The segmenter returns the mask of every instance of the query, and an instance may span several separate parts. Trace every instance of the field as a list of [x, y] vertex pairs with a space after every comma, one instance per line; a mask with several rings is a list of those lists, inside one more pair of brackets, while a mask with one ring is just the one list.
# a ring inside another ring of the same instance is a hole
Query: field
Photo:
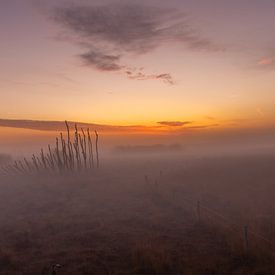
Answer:
[[165, 154], [146, 156], [142, 155], [117, 157], [102, 159], [100, 167], [84, 174], [64, 175], [38, 175], [1, 177], [0, 210], [0, 274], [51, 274], [52, 265], [59, 264], [56, 274], [212, 274], [275, 274], [274, 246], [275, 180], [275, 155], [264, 155], [209, 157], [188, 157]]

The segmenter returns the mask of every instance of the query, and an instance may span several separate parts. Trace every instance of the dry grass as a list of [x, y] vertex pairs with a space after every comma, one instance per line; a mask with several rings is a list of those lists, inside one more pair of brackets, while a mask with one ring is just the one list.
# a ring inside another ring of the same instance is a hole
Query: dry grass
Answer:
[[[60, 137], [56, 137], [56, 143], [54, 149], [49, 145], [45, 152], [42, 148], [39, 155], [33, 154], [31, 160], [23, 159], [24, 160], [15, 161], [14, 164], [9, 164], [3, 167], [2, 168], [2, 172], [7, 175], [14, 174], [22, 174], [47, 173], [58, 174], [71, 173], [91, 170], [96, 167], [99, 168], [98, 136], [97, 130], [95, 133], [95, 153], [93, 149], [93, 141], [88, 127], [85, 131], [82, 127], [80, 131], [75, 123], [74, 129], [73, 140], [71, 138], [70, 127], [67, 121], [65, 121], [67, 131], [66, 132], [67, 136], [63, 138], [63, 133], [60, 133]], [[94, 157], [96, 160], [96, 165], [94, 162]]]
[[[96, 173], [80, 173], [99, 166], [97, 132], [93, 144], [89, 130], [79, 132], [76, 125], [73, 142], [68, 127], [66, 139], [61, 135], [57, 140], [55, 149], [49, 147], [47, 153], [42, 150], [39, 157], [33, 157], [33, 163], [25, 162], [25, 171], [30, 164], [33, 177], [29, 177], [23, 169], [16, 169], [18, 177], [4, 177], [1, 183], [0, 206], [1, 210], [0, 223], [0, 275], [25, 275], [49, 274], [52, 266], [58, 263], [62, 265], [57, 274], [75, 275], [106, 274], [181, 274], [202, 275], [229, 274], [275, 274], [273, 243], [275, 233], [273, 228], [275, 205], [273, 198], [275, 194], [274, 182], [275, 176], [271, 157], [219, 159], [209, 159], [189, 161], [165, 156], [161, 159], [130, 159], [106, 161]], [[243, 228], [248, 224], [248, 246], [245, 245]], [[55, 176], [47, 177], [39, 172], [50, 170]], [[252, 232], [264, 237], [268, 242], [256, 236]]]

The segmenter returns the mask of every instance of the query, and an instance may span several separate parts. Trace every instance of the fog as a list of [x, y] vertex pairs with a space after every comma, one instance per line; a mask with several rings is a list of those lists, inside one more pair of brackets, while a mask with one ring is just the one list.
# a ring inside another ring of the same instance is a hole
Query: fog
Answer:
[[0, 90], [0, 275], [275, 275], [275, 53], [275, 0], [212, 1], [164, 0], [0, 0], [1, 35]]
[[[99, 144], [102, 157], [107, 156], [130, 154], [136, 155], [137, 154], [176, 153], [181, 152], [185, 155], [207, 155], [211, 156], [216, 155], [233, 154], [267, 154], [275, 151], [275, 129], [271, 128], [253, 129], [240, 129], [234, 128], [232, 129], [222, 129], [218, 130], [208, 129], [189, 130], [185, 132], [169, 132], [161, 134], [123, 133], [118, 132], [115, 134], [113, 133], [99, 132], [100, 136]], [[0, 127], [0, 153], [10, 155], [16, 159], [31, 155], [48, 146], [48, 144], [54, 144], [56, 135], [60, 132], [49, 130], [43, 131], [39, 130], [23, 129], [4, 127]]]
[[0, 165], [4, 165], [11, 162], [12, 160], [12, 159], [11, 155], [7, 154], [3, 154], [3, 153], [1, 154], [0, 152]]
[[[275, 167], [274, 143], [267, 133], [256, 136], [245, 134], [231, 137], [220, 135], [219, 137], [188, 135], [184, 140], [180, 137], [123, 137], [99, 136], [99, 168], [95, 166], [77, 171], [54, 171], [47, 169], [25, 173], [19, 169], [1, 174], [0, 195], [1, 210], [0, 223], [0, 274], [50, 274], [54, 268], [60, 274], [272, 274], [274, 270], [273, 250], [275, 211]], [[53, 137], [37, 134], [36, 138], [27, 136], [19, 140], [10, 140], [4, 151], [10, 154], [16, 159], [35, 153], [39, 154], [39, 147], [46, 148], [48, 143], [53, 144]], [[9, 155], [1, 154], [1, 165], [10, 161]], [[22, 149], [25, 140], [27, 145]], [[22, 151], [16, 151], [21, 146]]]

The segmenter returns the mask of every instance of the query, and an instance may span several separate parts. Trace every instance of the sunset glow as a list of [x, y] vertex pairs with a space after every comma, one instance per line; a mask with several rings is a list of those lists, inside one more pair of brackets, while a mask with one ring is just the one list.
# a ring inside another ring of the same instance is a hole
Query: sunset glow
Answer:
[[275, 77], [275, 0], [0, 0], [0, 209], [0, 274], [57, 275], [146, 275], [275, 274]]
[[120, 126], [140, 125], [139, 131], [143, 132], [176, 130], [179, 126], [159, 127], [158, 121], [189, 121], [195, 126], [230, 128], [273, 127], [275, 120], [275, 108], [274, 47], [270, 38], [275, 20], [273, 16], [274, 3], [269, 1], [248, 1], [169, 1], [151, 1], [125, 2], [105, 1], [100, 4], [96, 1], [78, 1], [72, 5], [69, 1], [24, 1], [14, 0], [1, 3], [1, 12], [2, 23], [0, 27], [3, 54], [0, 67], [1, 79], [1, 103], [0, 118], [5, 119], [55, 121], [69, 120], [90, 123]]

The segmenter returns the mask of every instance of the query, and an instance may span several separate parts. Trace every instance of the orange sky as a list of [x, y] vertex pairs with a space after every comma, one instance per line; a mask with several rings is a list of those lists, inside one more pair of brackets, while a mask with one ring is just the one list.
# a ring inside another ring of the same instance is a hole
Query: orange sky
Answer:
[[138, 125], [156, 127], [160, 121], [191, 121], [195, 125], [218, 125], [223, 128], [238, 127], [248, 128], [259, 127], [271, 127], [275, 121], [275, 42], [272, 37], [275, 20], [273, 14], [275, 4], [270, 1], [168, 1], [139, 1], [134, 3], [110, 1], [97, 2], [77, 1], [71, 6], [68, 1], [55, 1], [39, 2], [14, 0], [1, 3], [0, 15], [3, 22], [0, 27], [2, 55], [0, 67], [1, 83], [0, 119], [68, 120], [111, 125]]

